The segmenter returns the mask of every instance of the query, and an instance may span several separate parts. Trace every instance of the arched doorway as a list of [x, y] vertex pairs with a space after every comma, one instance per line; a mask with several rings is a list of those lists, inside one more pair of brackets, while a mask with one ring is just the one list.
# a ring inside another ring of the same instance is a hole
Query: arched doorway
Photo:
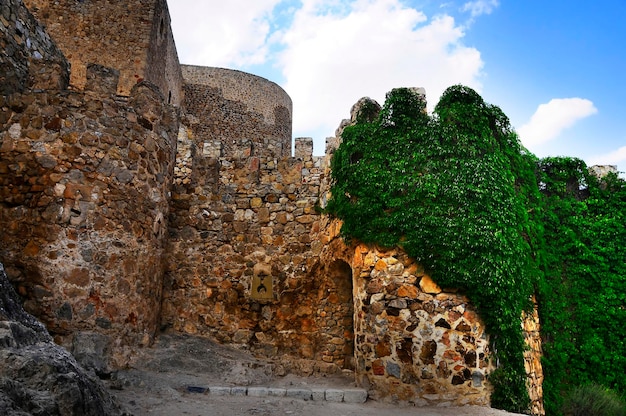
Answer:
[[318, 312], [321, 333], [319, 350], [323, 361], [334, 363], [343, 369], [354, 369], [354, 307], [352, 269], [349, 264], [342, 260], [335, 260], [327, 266], [324, 281], [321, 287], [320, 300]]

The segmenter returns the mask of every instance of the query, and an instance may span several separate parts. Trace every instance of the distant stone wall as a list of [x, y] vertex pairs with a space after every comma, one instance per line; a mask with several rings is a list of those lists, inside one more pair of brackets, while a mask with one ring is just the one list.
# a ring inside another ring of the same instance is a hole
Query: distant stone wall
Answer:
[[71, 63], [71, 85], [78, 89], [84, 88], [86, 81], [87, 65], [93, 63], [116, 69], [120, 72], [119, 84], [117, 90], [118, 95], [128, 96], [134, 85], [144, 80], [152, 82], [159, 87], [166, 98], [172, 92], [171, 104], [177, 104], [180, 97], [180, 75], [176, 75], [173, 63], [177, 58], [169, 23], [169, 18], [165, 17], [167, 7], [164, 0], [129, 0], [122, 2], [111, 1], [41, 0], [24, 0], [26, 5], [39, 21], [45, 24], [48, 32], [64, 53]]
[[62, 343], [75, 331], [96, 330], [109, 335], [118, 343], [114, 354], [125, 354], [120, 344], [148, 344], [157, 328], [162, 286], [162, 260], [169, 207], [168, 195], [172, 179], [178, 121], [174, 109], [164, 105], [155, 87], [143, 84], [134, 87], [127, 103], [116, 99], [117, 71], [93, 65], [88, 68], [86, 92], [27, 92], [0, 97], [3, 118], [0, 124], [0, 227], [4, 230], [0, 237], [0, 260], [5, 264], [8, 276], [26, 300], [25, 307], [43, 321]]
[[241, 157], [241, 148], [248, 148], [251, 156], [283, 157], [291, 155], [292, 101], [282, 88], [272, 82], [257, 76], [234, 70], [183, 65], [182, 69], [185, 86], [185, 111], [190, 115], [188, 125], [198, 140], [221, 142], [221, 157]]
[[69, 65], [62, 53], [57, 47], [43, 28], [26, 8], [20, 0], [5, 0], [0, 6], [0, 48], [3, 52], [0, 56], [0, 95], [5, 95], [31, 88], [36, 89], [65, 89], [69, 81]]

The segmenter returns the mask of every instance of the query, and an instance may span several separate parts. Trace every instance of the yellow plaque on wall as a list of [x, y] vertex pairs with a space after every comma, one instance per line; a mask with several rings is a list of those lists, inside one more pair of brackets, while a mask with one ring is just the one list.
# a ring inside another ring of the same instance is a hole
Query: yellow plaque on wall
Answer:
[[251, 298], [256, 300], [269, 301], [273, 300], [273, 285], [271, 271], [271, 267], [267, 264], [257, 264], [254, 268], [251, 289]]
[[252, 281], [251, 292], [251, 298], [258, 300], [273, 300], [272, 276], [254, 276]]

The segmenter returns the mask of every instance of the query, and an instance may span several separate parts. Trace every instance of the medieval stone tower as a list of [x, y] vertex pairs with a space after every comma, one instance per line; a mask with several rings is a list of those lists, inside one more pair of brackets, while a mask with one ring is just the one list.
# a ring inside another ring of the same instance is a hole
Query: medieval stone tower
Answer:
[[[399, 251], [359, 245], [347, 246], [338, 235], [340, 225], [321, 213], [328, 187], [328, 159], [339, 139], [330, 139], [327, 156], [312, 157], [312, 139], [297, 139], [292, 153], [292, 104], [287, 92], [271, 81], [236, 70], [179, 65], [165, 0], [5, 0], [0, 7], [0, 258], [29, 310], [45, 323], [58, 342], [69, 347], [77, 333], [94, 333], [106, 340], [113, 365], [127, 365], [136, 347], [148, 345], [159, 331], [169, 330], [211, 337], [280, 362], [287, 370], [304, 373], [352, 370], [358, 382], [371, 387], [371, 395], [427, 403], [487, 404], [490, 391], [486, 376], [493, 367], [484, 328], [472, 305], [458, 292], [441, 290], [416, 263]], [[528, 354], [531, 395], [540, 404], [540, 374], [536, 355]], [[536, 326], [528, 337], [536, 342]]]

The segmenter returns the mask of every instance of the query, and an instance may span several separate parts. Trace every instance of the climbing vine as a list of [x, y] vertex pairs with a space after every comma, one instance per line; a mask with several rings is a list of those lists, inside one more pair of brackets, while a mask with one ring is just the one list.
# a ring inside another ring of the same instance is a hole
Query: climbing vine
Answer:
[[528, 405], [523, 358], [524, 343], [521, 327], [522, 310], [527, 306], [538, 275], [538, 269], [532, 254], [533, 238], [537, 233], [528, 218], [529, 204], [539, 198], [534, 173], [534, 159], [522, 149], [504, 113], [497, 107], [485, 103], [477, 93], [467, 87], [454, 86], [445, 91], [431, 118], [426, 112], [423, 98], [410, 89], [395, 89], [390, 92], [378, 117], [358, 117], [355, 125], [347, 127], [342, 134], [343, 142], [332, 159], [333, 185], [328, 211], [343, 220], [342, 234], [347, 237], [384, 246], [400, 246], [427, 269], [441, 286], [461, 288], [472, 300], [486, 323], [500, 366], [491, 379], [496, 388], [491, 399], [494, 406], [514, 411], [525, 411]]
[[332, 160], [333, 187], [327, 211], [343, 220], [343, 236], [388, 247], [399, 246], [424, 266], [441, 286], [461, 288], [477, 307], [486, 324], [499, 367], [489, 376], [494, 388], [492, 406], [523, 413], [528, 410], [523, 353], [525, 347], [519, 319], [533, 292], [538, 294], [544, 344], [544, 397], [547, 414], [560, 415], [563, 398], [579, 385], [596, 384], [626, 394], [626, 340], [626, 189], [626, 182], [613, 173], [599, 180], [590, 173], [582, 160], [571, 158], [538, 159], [521, 146], [505, 114], [497, 107], [486, 103], [475, 91], [463, 86], [454, 86], [445, 91], [432, 116], [427, 115], [423, 98], [412, 89], [395, 89], [388, 93], [383, 109], [371, 101], [362, 102], [355, 124], [344, 129], [341, 143]]
[[626, 183], [613, 173], [599, 180], [589, 173], [583, 161], [572, 158], [548, 158], [540, 161], [536, 173], [544, 195], [543, 223], [545, 239], [543, 258], [544, 277], [539, 287], [540, 313], [543, 325], [544, 347], [544, 385], [546, 414], [559, 415], [563, 398], [579, 385], [596, 384], [615, 390], [623, 396], [626, 392], [626, 382], [623, 376], [626, 365], [626, 330], [623, 325], [626, 319]]

